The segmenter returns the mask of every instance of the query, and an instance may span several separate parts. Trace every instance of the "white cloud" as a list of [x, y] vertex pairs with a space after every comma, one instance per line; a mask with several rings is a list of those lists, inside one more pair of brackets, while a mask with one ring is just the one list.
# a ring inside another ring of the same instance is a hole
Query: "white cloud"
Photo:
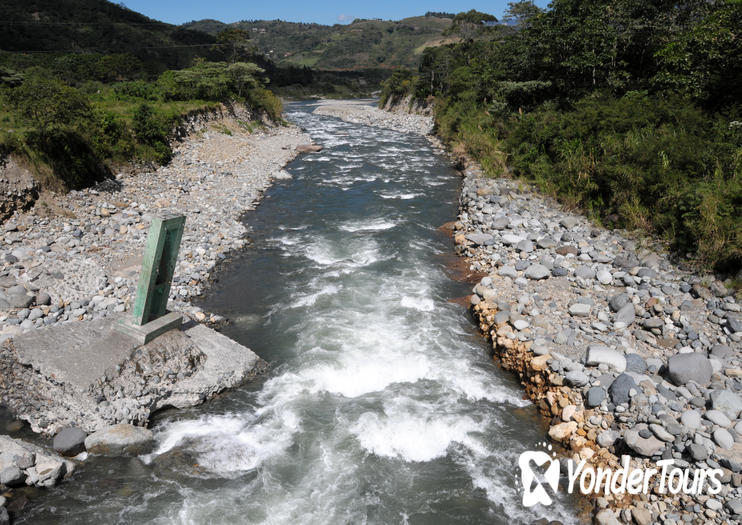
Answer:
[[343, 14], [339, 14], [341, 15], [338, 15], [337, 20], [342, 23], [349, 23], [353, 21], [356, 17], [352, 15]]

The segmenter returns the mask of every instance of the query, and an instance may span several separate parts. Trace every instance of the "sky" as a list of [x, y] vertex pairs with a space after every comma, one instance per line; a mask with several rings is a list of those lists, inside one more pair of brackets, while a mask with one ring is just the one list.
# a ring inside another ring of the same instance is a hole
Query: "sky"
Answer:
[[[454, 0], [381, 0], [358, 2], [354, 3], [340, 0], [319, 1], [297, 0], [269, 0], [260, 2], [237, 0], [122, 0], [129, 9], [142, 13], [151, 18], [169, 23], [180, 24], [194, 20], [209, 18], [229, 23], [241, 20], [266, 19], [280, 19], [288, 21], [314, 22], [324, 24], [349, 23], [355, 18], [378, 18], [396, 20], [407, 17], [422, 15], [428, 11], [435, 11], [456, 13], [473, 9], [493, 14], [499, 18], [507, 7], [508, 0], [482, 1], [473, 1], [467, 4]], [[536, 5], [544, 7], [548, 4], [548, 0], [535, 0]]]

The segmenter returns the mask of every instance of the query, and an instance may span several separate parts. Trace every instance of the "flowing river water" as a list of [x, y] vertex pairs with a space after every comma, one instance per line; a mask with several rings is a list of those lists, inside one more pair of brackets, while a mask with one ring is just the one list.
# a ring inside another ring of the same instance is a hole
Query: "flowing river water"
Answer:
[[155, 419], [156, 451], [143, 458], [89, 458], [71, 480], [40, 493], [22, 515], [21, 523], [134, 523], [235, 524], [528, 523], [541, 516], [573, 523], [575, 502], [560, 500], [547, 508], [524, 509], [520, 502], [518, 455], [543, 440], [545, 427], [515, 380], [491, 361], [488, 347], [462, 307], [448, 300], [470, 293], [470, 285], [454, 281], [445, 273], [453, 242], [436, 228], [456, 217], [459, 176], [423, 137], [343, 122], [334, 118], [312, 114], [313, 105], [299, 102], [288, 106], [287, 117], [304, 128], [325, 150], [296, 159], [287, 168], [293, 179], [277, 182], [249, 218], [253, 244], [224, 268], [203, 305], [234, 320], [223, 332], [254, 350], [272, 365], [267, 376], [193, 410], [164, 412]]

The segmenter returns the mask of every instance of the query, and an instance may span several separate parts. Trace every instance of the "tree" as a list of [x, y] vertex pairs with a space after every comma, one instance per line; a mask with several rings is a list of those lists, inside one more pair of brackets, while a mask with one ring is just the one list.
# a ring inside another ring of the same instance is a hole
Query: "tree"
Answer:
[[237, 95], [241, 98], [245, 96], [249, 90], [260, 85], [258, 75], [264, 73], [264, 70], [253, 63], [237, 62], [227, 66], [227, 73], [231, 79]]
[[250, 41], [250, 36], [248, 31], [234, 27], [230, 27], [217, 34], [217, 43], [227, 49], [230, 63], [236, 63], [242, 58], [247, 58], [255, 53], [255, 48]]
[[80, 120], [92, 117], [92, 111], [85, 95], [76, 89], [68, 86], [57, 80], [36, 74], [30, 76], [19, 86], [9, 90], [7, 96], [8, 103], [21, 115], [35, 124], [41, 131], [45, 131], [52, 127], [67, 127]]
[[508, 3], [508, 8], [504, 14], [503, 21], [519, 28], [524, 28], [529, 26], [529, 21], [543, 12], [543, 10], [534, 4], [532, 0], [520, 0], [520, 1]]

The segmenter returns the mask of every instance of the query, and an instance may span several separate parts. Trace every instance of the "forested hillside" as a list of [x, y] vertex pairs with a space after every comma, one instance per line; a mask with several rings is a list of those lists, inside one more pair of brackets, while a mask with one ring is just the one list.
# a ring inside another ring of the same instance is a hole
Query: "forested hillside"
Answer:
[[382, 103], [408, 95], [434, 102], [438, 132], [455, 147], [478, 158], [491, 174], [516, 173], [607, 225], [650, 231], [666, 238], [677, 253], [719, 270], [738, 271], [742, 265], [742, 41], [742, 3], [738, 0], [693, 0], [679, 4], [663, 0], [629, 0], [607, 1], [554, 0], [545, 12], [526, 1], [511, 4], [507, 17], [510, 27], [498, 27], [498, 38], [480, 39], [425, 50], [418, 71], [397, 71], [385, 85]]
[[451, 26], [452, 18], [431, 15], [408, 18], [398, 21], [368, 20], [357, 20], [347, 25], [338, 24], [331, 26], [309, 23], [295, 23], [278, 20], [266, 21], [244, 21], [228, 25], [212, 20], [206, 20], [184, 24], [184, 28], [207, 32], [214, 35], [228, 27], [247, 31], [258, 50], [280, 65], [308, 66], [319, 69], [371, 69], [395, 67], [416, 67], [424, 49], [429, 46], [458, 40], [457, 35], [443, 35]]
[[255, 55], [245, 34], [238, 31], [226, 31], [216, 37], [157, 22], [104, 0], [33, 0], [23, 3], [0, 0], [0, 83], [0, 161], [10, 154], [28, 167], [43, 184], [54, 189], [67, 189], [84, 187], [109, 175], [112, 166], [132, 161], [165, 162], [170, 158], [170, 135], [174, 127], [189, 113], [212, 109], [226, 102], [244, 103], [256, 114], [275, 120], [280, 119], [281, 103], [265, 86], [268, 80], [258, 62], [264, 65], [262, 57]]
[[129, 54], [141, 60], [150, 70], [160, 72], [168, 68], [188, 67], [196, 56], [218, 60], [220, 53], [218, 49], [212, 49], [217, 40], [211, 35], [156, 21], [116, 4], [102, 0], [0, 0], [0, 50], [13, 52], [78, 53], [83, 52], [103, 54]]

